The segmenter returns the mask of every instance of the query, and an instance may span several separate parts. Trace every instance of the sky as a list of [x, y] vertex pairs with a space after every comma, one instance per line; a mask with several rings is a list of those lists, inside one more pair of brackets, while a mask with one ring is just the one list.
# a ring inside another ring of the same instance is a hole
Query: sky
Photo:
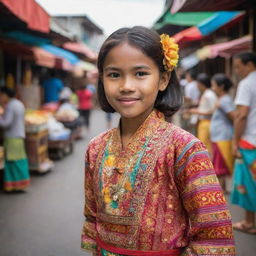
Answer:
[[79, 15], [84, 14], [88, 16], [96, 25], [103, 29], [105, 34], [108, 35], [116, 30], [121, 27], [127, 26], [130, 27], [136, 25], [141, 25], [149, 27], [159, 18], [163, 11], [164, 7], [165, 0], [35, 0], [51, 15]]

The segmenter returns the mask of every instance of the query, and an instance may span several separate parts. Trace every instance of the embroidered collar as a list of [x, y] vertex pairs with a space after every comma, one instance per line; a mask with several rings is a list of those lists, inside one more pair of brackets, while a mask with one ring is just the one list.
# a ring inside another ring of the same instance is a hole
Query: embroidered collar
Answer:
[[126, 147], [123, 150], [122, 145], [121, 136], [120, 123], [118, 128], [113, 129], [112, 144], [116, 152], [128, 151], [133, 150], [131, 151], [137, 150], [138, 144], [144, 144], [145, 140], [146, 140], [154, 134], [162, 122], [165, 122], [164, 115], [164, 114], [159, 111], [155, 109], [154, 109], [141, 125], [133, 135], [130, 140]]

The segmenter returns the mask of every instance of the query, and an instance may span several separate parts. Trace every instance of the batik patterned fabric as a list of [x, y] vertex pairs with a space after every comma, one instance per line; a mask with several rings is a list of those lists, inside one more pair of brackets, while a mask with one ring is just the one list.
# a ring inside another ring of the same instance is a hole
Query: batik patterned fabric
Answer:
[[98, 239], [109, 245], [119, 248], [141, 251], [163, 251], [181, 248], [181, 256], [198, 255], [217, 255], [228, 256], [235, 255], [231, 218], [222, 192], [205, 147], [199, 140], [189, 133], [165, 121], [163, 114], [157, 111], [153, 111], [133, 136], [128, 145], [123, 150], [122, 146], [119, 128], [113, 129], [93, 139], [89, 144], [86, 156], [85, 179], [85, 221], [82, 234], [82, 248], [96, 252], [98, 249], [98, 255], [106, 255], [101, 253], [96, 241]]

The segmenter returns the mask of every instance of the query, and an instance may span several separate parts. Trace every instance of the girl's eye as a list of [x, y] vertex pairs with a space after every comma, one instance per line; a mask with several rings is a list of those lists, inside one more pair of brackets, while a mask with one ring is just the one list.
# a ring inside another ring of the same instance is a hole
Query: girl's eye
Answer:
[[110, 73], [106, 76], [113, 78], [118, 78], [120, 76], [119, 73], [113, 72], [111, 73]]
[[136, 73], [136, 76], [139, 77], [145, 76], [149, 74], [149, 73], [142, 71], [140, 71]]

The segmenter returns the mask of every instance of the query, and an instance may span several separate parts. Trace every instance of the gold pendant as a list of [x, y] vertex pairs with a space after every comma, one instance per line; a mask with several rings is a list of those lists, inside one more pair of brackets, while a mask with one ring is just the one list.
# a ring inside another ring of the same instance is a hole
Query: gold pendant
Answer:
[[118, 194], [117, 193], [113, 195], [113, 201], [117, 201], [118, 199]]
[[124, 169], [122, 168], [115, 168], [115, 172], [116, 170], [119, 174], [123, 174], [124, 173]]

